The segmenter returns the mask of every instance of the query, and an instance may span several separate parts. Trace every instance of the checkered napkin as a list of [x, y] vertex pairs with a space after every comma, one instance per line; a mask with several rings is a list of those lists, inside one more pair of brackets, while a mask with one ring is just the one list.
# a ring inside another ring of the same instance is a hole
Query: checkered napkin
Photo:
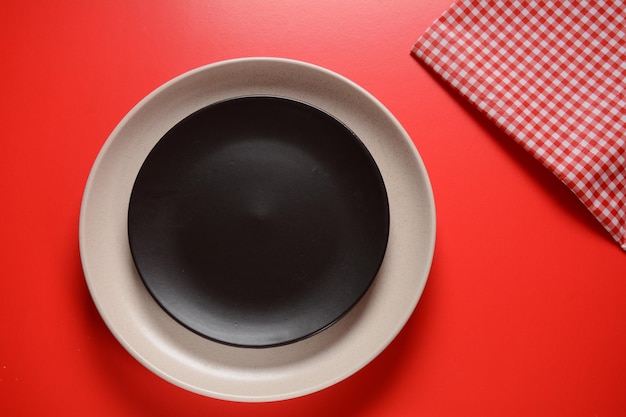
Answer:
[[430, 68], [550, 170], [573, 191], [622, 247], [626, 250], [626, 5], [623, 1], [545, 1], [482, 1], [468, 0], [456, 3], [437, 20], [414, 45], [412, 54]]

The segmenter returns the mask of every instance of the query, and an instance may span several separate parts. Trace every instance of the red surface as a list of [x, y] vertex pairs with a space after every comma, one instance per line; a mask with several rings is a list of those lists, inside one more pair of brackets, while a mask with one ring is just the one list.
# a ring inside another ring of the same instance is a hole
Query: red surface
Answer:
[[[626, 407], [626, 256], [580, 202], [541, 166], [446, 89], [409, 55], [411, 44], [448, 5], [449, 1], [240, 1], [192, 1], [28, 2], [12, 0], [0, 3], [1, 54], [0, 77], [2, 132], [0, 139], [0, 225], [2, 232], [0, 266], [0, 415], [5, 416], [249, 416], [378, 416], [382, 415], [407, 416], [624, 416]], [[113, 128], [133, 105], [160, 84], [194, 67], [224, 59], [244, 56], [278, 56], [311, 62], [341, 73], [373, 93], [393, 112], [412, 137], [429, 170], [437, 204], [438, 232], [434, 264], [424, 295], [407, 326], [389, 348], [363, 370], [338, 385], [303, 398], [268, 404], [238, 404], [202, 397], [173, 386], [149, 372], [121, 347], [100, 319], [84, 283], [78, 252], [78, 216], [83, 189], [95, 156]]]

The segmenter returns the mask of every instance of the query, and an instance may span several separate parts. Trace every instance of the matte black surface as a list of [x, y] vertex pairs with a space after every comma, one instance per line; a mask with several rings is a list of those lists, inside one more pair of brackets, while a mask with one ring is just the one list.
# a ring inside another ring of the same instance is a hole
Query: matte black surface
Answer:
[[135, 264], [146, 287], [163, 309], [182, 324], [201, 335], [223, 343], [249, 347], [267, 347], [301, 340], [329, 326], [346, 313], [364, 294], [377, 273], [386, 249], [389, 227], [388, 201], [382, 178], [368, 150], [351, 131], [331, 116], [304, 103], [276, 97], [242, 97], [211, 105], [191, 115], [172, 128], [154, 147], [138, 174], [130, 199], [128, 227], [130, 246]]

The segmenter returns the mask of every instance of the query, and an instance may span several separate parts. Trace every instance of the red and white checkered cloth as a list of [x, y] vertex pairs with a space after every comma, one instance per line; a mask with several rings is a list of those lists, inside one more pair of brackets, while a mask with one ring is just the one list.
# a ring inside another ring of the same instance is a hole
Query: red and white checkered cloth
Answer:
[[528, 151], [572, 190], [626, 251], [626, 6], [623, 1], [555, 2], [525, 1], [484, 1], [468, 0], [456, 3], [439, 18], [414, 45], [412, 53]]

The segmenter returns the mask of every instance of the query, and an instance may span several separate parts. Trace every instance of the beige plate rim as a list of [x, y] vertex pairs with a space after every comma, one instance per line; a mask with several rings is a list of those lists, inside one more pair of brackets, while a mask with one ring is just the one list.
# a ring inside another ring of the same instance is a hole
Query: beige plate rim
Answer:
[[[337, 383], [363, 368], [391, 343], [410, 317], [426, 284], [434, 252], [436, 227], [434, 198], [425, 166], [410, 137], [389, 111], [372, 95], [345, 77], [313, 64], [283, 58], [255, 57], [216, 62], [187, 72], [162, 85], [136, 105], [122, 120], [107, 139], [94, 163], [86, 185], [80, 212], [79, 236], [81, 259], [87, 285], [98, 311], [113, 334], [126, 350], [151, 371], [175, 385], [202, 395], [228, 400], [251, 402], [284, 400], [312, 393]], [[391, 219], [389, 243], [381, 269], [365, 297], [344, 317], [328, 329], [300, 342], [268, 349], [250, 349], [227, 346], [203, 338], [179, 325], [158, 307], [141, 282], [134, 267], [126, 234], [127, 206], [134, 179], [147, 154], [161, 136], [182, 118], [209, 104], [229, 98], [250, 95], [276, 95], [306, 102], [330, 113], [354, 131], [367, 147], [378, 165], [387, 187]]]

